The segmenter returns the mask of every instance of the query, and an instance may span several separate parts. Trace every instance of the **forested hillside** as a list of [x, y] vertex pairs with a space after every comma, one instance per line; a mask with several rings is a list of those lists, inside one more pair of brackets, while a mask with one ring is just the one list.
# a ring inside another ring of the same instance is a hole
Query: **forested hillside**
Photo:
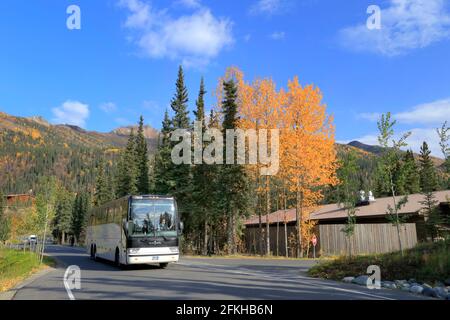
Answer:
[[[114, 171], [117, 157], [119, 152], [126, 144], [131, 127], [117, 129], [110, 133], [103, 133], [86, 131], [78, 127], [65, 125], [52, 125], [40, 117], [28, 118], [15, 117], [4, 113], [0, 113], [0, 190], [6, 193], [26, 193], [30, 191], [36, 192], [39, 187], [36, 182], [43, 176], [56, 176], [69, 190], [76, 191], [82, 188], [90, 190], [95, 183], [96, 175], [95, 171], [101, 158], [107, 160], [107, 171]], [[158, 133], [155, 129], [146, 126], [145, 133], [149, 147], [150, 153], [155, 149]]]

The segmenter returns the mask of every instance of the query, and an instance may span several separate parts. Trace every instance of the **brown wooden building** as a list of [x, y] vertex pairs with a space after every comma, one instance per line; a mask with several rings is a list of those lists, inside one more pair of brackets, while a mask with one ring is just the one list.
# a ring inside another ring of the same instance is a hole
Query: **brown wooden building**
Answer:
[[33, 196], [29, 194], [17, 194], [13, 195], [7, 195], [6, 198], [6, 203], [7, 207], [13, 208], [14, 207], [18, 208], [29, 207], [33, 205], [35, 200], [34, 196]]
[[[388, 222], [386, 213], [389, 205], [394, 206], [392, 197], [378, 198], [374, 201], [363, 203], [357, 207], [355, 233], [349, 242], [342, 230], [347, 221], [347, 213], [345, 209], [337, 204], [331, 204], [322, 206], [310, 215], [310, 219], [316, 221], [315, 233], [318, 239], [316, 249], [317, 255], [340, 255], [347, 252], [350, 245], [354, 254], [375, 253], [381, 253], [399, 250], [397, 231], [395, 226]], [[274, 255], [286, 256], [286, 249], [290, 258], [296, 253], [295, 242], [295, 232], [296, 218], [295, 209], [279, 210], [279, 211], [269, 214], [270, 236], [270, 251]], [[398, 213], [403, 216], [408, 215], [407, 223], [401, 227], [401, 240], [403, 248], [410, 248], [416, 245], [418, 241], [426, 240], [425, 229], [425, 217], [422, 211], [423, 195], [419, 194], [408, 195], [408, 202]], [[259, 216], [253, 216], [245, 222], [245, 230], [244, 235], [246, 253], [256, 254], [260, 253], [260, 241]], [[450, 190], [435, 192], [436, 199], [443, 213], [449, 215], [449, 208]], [[263, 234], [266, 229], [266, 216], [262, 216]], [[262, 251], [266, 251], [264, 242]]]

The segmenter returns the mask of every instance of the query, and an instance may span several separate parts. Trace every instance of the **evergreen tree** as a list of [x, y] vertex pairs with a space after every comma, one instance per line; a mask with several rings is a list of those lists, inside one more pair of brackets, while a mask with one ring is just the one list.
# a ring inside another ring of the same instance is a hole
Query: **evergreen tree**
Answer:
[[121, 157], [119, 161], [117, 174], [116, 181], [117, 184], [116, 191], [118, 197], [124, 197], [124, 196], [137, 193], [137, 179], [136, 156], [136, 146], [135, 148], [136, 140], [133, 128], [131, 130], [130, 135], [125, 150], [122, 151]]
[[87, 194], [83, 192], [76, 194], [73, 206], [71, 224], [71, 229], [75, 237], [75, 241], [78, 243], [80, 242], [81, 234], [85, 229], [87, 220], [87, 216], [89, 208], [89, 198]]
[[164, 194], [169, 194], [173, 193], [175, 186], [175, 182], [172, 176], [172, 172], [171, 170], [173, 166], [171, 159], [171, 148], [170, 135], [172, 130], [172, 126], [167, 109], [162, 124], [162, 128], [161, 133], [158, 140], [158, 149], [155, 158], [154, 179], [155, 189], [155, 193]]
[[94, 196], [94, 205], [97, 206], [103, 205], [105, 203], [111, 200], [112, 200], [112, 196], [111, 191], [110, 184], [107, 177], [106, 178], [105, 164], [103, 159], [101, 159], [98, 166], [97, 171], [97, 175], [95, 191]]
[[179, 67], [177, 82], [176, 80], [176, 92], [174, 97], [171, 102], [171, 107], [175, 114], [172, 120], [172, 122], [174, 129], [189, 129], [190, 125], [188, 106], [188, 94], [187, 89], [185, 85], [184, 78], [184, 74], [182, 66]]
[[144, 132], [144, 120], [142, 116], [140, 118], [137, 136], [136, 137], [136, 156], [137, 178], [137, 192], [140, 194], [150, 194], [149, 168], [149, 162], [148, 147]]
[[[195, 227], [202, 231], [203, 235], [203, 254], [206, 255], [208, 251], [208, 245], [209, 229], [211, 222], [211, 207], [210, 198], [213, 190], [212, 186], [210, 165], [204, 164], [202, 160], [202, 164], [197, 164], [192, 168], [193, 174], [191, 189], [192, 201], [191, 208], [194, 216], [193, 217]], [[201, 126], [201, 137], [194, 137], [194, 143], [202, 143], [201, 141], [203, 134], [206, 130], [205, 113], [204, 96], [206, 93], [204, 86], [204, 82], [202, 77], [198, 98], [196, 102], [197, 109], [194, 111], [195, 119]], [[202, 159], [204, 147], [204, 145], [198, 154]]]
[[441, 222], [441, 219], [439, 211], [437, 207], [438, 202], [435, 198], [434, 192], [437, 187], [437, 178], [435, 169], [430, 156], [431, 152], [426, 142], [423, 142], [420, 152], [420, 182], [421, 192], [425, 198], [421, 202], [426, 220], [427, 231], [433, 240], [438, 234], [438, 226]]
[[[190, 221], [190, 213], [189, 206], [190, 202], [189, 195], [189, 191], [191, 180], [191, 174], [190, 165], [186, 164], [174, 165], [170, 157], [168, 164], [168, 177], [173, 185], [173, 189], [169, 191], [177, 200], [180, 215], [185, 222], [187, 229], [189, 229]], [[171, 107], [174, 112], [174, 115], [171, 121], [172, 129], [186, 129], [191, 130], [191, 123], [189, 117], [188, 104], [188, 95], [184, 80], [184, 75], [182, 67], [180, 65], [176, 85], [176, 93], [171, 103]], [[170, 151], [178, 143], [176, 142], [171, 142], [170, 147]]]
[[437, 178], [436, 171], [430, 156], [431, 152], [426, 142], [423, 142], [420, 151], [420, 157], [419, 161], [420, 165], [420, 187], [422, 192], [429, 192], [436, 191], [437, 187]]
[[406, 194], [414, 194], [420, 192], [420, 177], [417, 165], [412, 151], [408, 150], [404, 155], [403, 166], [405, 174], [405, 181], [404, 188]]
[[66, 237], [71, 231], [71, 221], [73, 205], [73, 201], [72, 196], [64, 187], [60, 187], [57, 193], [56, 200], [55, 212], [54, 229], [54, 233], [61, 239], [61, 243], [65, 244]]
[[[236, 244], [234, 238], [236, 234], [236, 225], [239, 219], [243, 217], [247, 212], [249, 200], [249, 183], [247, 175], [243, 165], [235, 164], [224, 164], [221, 169], [218, 183], [221, 187], [220, 192], [223, 212], [227, 215], [227, 245], [228, 253], [232, 254], [236, 252]], [[222, 126], [224, 142], [226, 138], [226, 129], [238, 129], [238, 123], [237, 88], [235, 83], [232, 79], [223, 83], [224, 89], [224, 99], [222, 103], [224, 118]], [[236, 160], [237, 145], [236, 140], [234, 142], [234, 157]], [[227, 159], [224, 153], [224, 159]]]
[[7, 206], [6, 200], [2, 192], [0, 190], [0, 243], [5, 241], [8, 240], [10, 231], [10, 222], [7, 216], [6, 215], [6, 204]]

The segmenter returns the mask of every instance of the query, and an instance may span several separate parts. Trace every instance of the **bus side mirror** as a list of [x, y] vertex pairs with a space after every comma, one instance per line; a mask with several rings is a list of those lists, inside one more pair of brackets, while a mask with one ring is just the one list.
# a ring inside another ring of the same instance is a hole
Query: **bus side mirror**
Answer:
[[179, 229], [182, 234], [184, 229], [184, 224], [181, 220], [179, 223]]
[[134, 223], [131, 221], [127, 221], [125, 225], [127, 234], [132, 234], [134, 229]]

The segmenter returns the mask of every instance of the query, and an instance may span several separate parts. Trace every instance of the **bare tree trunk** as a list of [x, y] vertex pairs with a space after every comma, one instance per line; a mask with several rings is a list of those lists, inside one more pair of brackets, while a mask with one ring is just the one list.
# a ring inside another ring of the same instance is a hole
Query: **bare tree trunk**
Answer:
[[257, 208], [258, 212], [259, 220], [259, 253], [262, 257], [263, 255], [263, 247], [264, 239], [262, 223], [262, 217], [261, 210], [260, 197], [258, 196]]
[[270, 213], [270, 192], [269, 194], [270, 183], [269, 176], [266, 176], [266, 224], [266, 249], [267, 247], [266, 254], [267, 256], [271, 255], [270, 240], [270, 221], [269, 217]]
[[402, 246], [400, 232], [399, 217], [398, 212], [395, 195], [395, 191], [392, 176], [391, 172], [389, 175], [390, 179], [392, 195], [393, 200], [394, 204], [394, 208], [396, 217], [396, 226], [398, 238], [399, 246], [402, 258], [404, 254]]
[[297, 191], [296, 194], [296, 250], [297, 258], [300, 258], [301, 239], [300, 232], [301, 234], [301, 230], [300, 211], [301, 211], [300, 204], [300, 191]]
[[285, 246], [285, 255], [287, 259], [289, 257], [288, 248], [288, 241], [287, 228], [287, 224], [285, 220], [284, 225], [284, 230]]
[[205, 218], [204, 225], [204, 242], [203, 255], [205, 255], [206, 256], [208, 252], [208, 224], [206, 219]]
[[230, 212], [229, 214], [227, 227], [228, 231], [227, 237], [228, 236], [227, 242], [228, 246], [228, 250], [227, 250], [230, 255], [235, 253], [234, 234], [234, 212]]
[[276, 256], [279, 256], [279, 220], [277, 216], [277, 220], [276, 235]]

